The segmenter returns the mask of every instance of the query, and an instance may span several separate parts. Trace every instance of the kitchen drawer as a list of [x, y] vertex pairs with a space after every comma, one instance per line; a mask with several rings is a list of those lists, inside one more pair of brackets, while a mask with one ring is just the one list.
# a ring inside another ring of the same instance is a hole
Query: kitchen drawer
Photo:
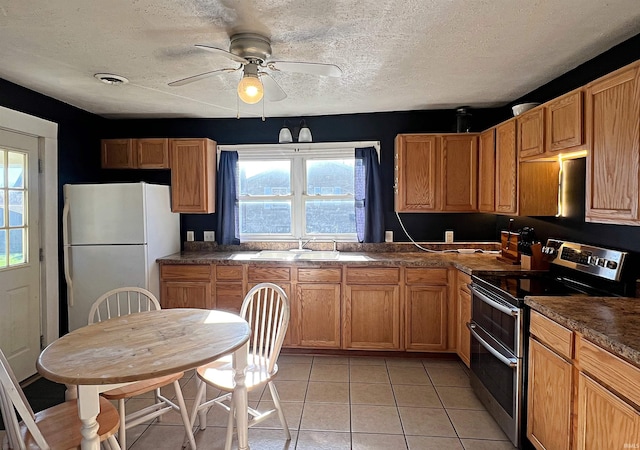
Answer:
[[440, 285], [446, 285], [448, 281], [448, 269], [442, 268], [407, 268], [405, 272], [405, 280], [406, 284], [417, 284]]
[[211, 281], [211, 265], [207, 264], [161, 264], [161, 279], [166, 280], [202, 281]]
[[640, 406], [640, 385], [637, 380], [640, 380], [640, 369], [596, 345], [586, 340], [582, 336], [578, 335], [576, 342], [576, 359], [578, 362], [580, 370], [587, 373], [605, 384], [612, 390], [627, 398], [637, 406]]
[[574, 333], [570, 330], [535, 311], [531, 311], [530, 328], [530, 334], [534, 336], [537, 340], [546, 345], [560, 355], [570, 360], [573, 356], [573, 347]]
[[340, 283], [342, 276], [342, 270], [339, 266], [334, 268], [297, 268], [297, 278], [299, 282], [324, 283]]
[[216, 268], [216, 281], [242, 281], [243, 277], [243, 266], [239, 265], [235, 266], [219, 265]]
[[400, 269], [396, 267], [392, 268], [376, 268], [354, 267], [348, 267], [346, 276], [348, 284], [399, 284], [400, 280]]
[[276, 267], [254, 266], [249, 266], [248, 271], [248, 278], [249, 282], [268, 282], [289, 281], [291, 278], [291, 267]]

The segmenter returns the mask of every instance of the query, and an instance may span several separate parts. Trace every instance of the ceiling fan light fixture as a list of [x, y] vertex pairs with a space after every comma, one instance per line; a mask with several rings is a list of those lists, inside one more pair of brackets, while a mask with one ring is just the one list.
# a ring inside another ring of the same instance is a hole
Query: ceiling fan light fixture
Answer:
[[244, 102], [248, 104], [254, 104], [259, 102], [263, 98], [264, 90], [262, 83], [256, 74], [249, 73], [245, 73], [238, 85], [237, 90], [239, 98]]

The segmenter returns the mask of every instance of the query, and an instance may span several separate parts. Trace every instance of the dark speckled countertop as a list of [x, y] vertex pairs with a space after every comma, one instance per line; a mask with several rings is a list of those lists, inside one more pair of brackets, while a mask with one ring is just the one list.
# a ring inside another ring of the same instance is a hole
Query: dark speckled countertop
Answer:
[[581, 333], [589, 340], [640, 367], [640, 298], [586, 297], [576, 296], [554, 297], [525, 297], [525, 303], [535, 310], [562, 325]]
[[396, 265], [414, 267], [448, 267], [452, 266], [468, 274], [482, 273], [486, 274], [496, 272], [502, 273], [511, 272], [522, 272], [520, 265], [510, 265], [497, 260], [494, 253], [481, 253], [463, 254], [451, 252], [433, 253], [419, 252], [341, 252], [338, 260], [322, 261], [284, 261], [261, 259], [251, 259], [257, 252], [244, 251], [238, 252], [219, 252], [194, 251], [178, 253], [157, 259], [160, 264], [207, 264], [211, 263], [222, 264], [241, 264], [245, 263], [270, 265], [277, 264], [308, 266], [325, 266], [349, 264], [357, 265], [361, 264], [375, 266]]

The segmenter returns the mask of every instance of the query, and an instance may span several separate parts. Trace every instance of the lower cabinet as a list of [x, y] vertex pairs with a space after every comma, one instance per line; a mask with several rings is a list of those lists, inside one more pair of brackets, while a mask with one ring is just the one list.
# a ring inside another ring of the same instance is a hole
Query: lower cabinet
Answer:
[[339, 349], [341, 345], [340, 332], [341, 313], [340, 284], [323, 284], [299, 283], [296, 287], [295, 321], [297, 334], [297, 344], [302, 347], [317, 348], [330, 348]]
[[211, 292], [211, 264], [186, 265], [178, 264], [172, 265], [166, 264], [162, 264], [160, 269], [161, 283], [161, 296], [160, 301], [163, 308], [194, 308], [213, 309], [213, 304]]
[[217, 309], [239, 314], [241, 309], [245, 294], [244, 287], [244, 265], [216, 265], [215, 268], [214, 300], [215, 308]]
[[406, 350], [426, 351], [439, 351], [447, 349], [448, 295], [448, 286], [447, 269], [406, 268], [405, 273], [405, 344]]
[[457, 322], [456, 333], [456, 347], [458, 355], [468, 368], [470, 365], [470, 345], [471, 341], [470, 332], [467, 325], [471, 320], [471, 307], [472, 299], [470, 290], [468, 286], [471, 282], [471, 277], [461, 271], [457, 271], [456, 288], [456, 302], [455, 300]]

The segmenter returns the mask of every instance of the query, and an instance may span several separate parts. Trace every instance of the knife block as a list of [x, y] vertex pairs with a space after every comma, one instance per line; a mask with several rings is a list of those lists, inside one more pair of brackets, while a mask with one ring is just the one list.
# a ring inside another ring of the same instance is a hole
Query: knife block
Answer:
[[520, 234], [506, 231], [501, 231], [501, 255], [497, 257], [498, 260], [509, 264], [520, 264], [520, 254], [518, 250], [518, 245]]
[[531, 248], [532, 255], [521, 255], [521, 265], [522, 269], [531, 270], [547, 270], [549, 267], [549, 263], [543, 259], [543, 255], [541, 250], [542, 246], [539, 242], [538, 244], [532, 244], [530, 248]]

